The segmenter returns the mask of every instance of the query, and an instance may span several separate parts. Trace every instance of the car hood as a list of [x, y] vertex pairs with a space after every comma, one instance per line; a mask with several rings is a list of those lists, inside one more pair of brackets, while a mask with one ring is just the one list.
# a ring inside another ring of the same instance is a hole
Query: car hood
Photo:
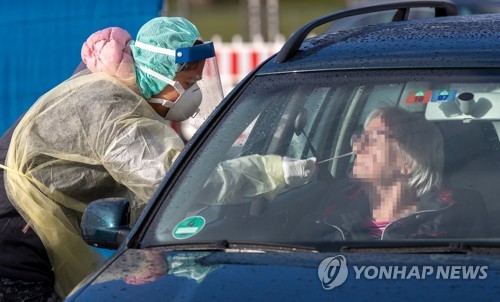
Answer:
[[287, 301], [329, 301], [333, 299], [364, 300], [404, 301], [410, 297], [417, 297], [421, 300], [449, 300], [454, 297], [466, 300], [490, 298], [496, 301], [500, 287], [499, 272], [500, 256], [496, 254], [411, 254], [341, 253], [334, 254], [314, 253], [217, 251], [213, 252], [185, 252], [161, 250], [126, 250], [118, 256], [113, 257], [107, 265], [72, 293], [67, 301], [208, 301], [227, 301], [231, 300], [246, 301], [278, 300]]

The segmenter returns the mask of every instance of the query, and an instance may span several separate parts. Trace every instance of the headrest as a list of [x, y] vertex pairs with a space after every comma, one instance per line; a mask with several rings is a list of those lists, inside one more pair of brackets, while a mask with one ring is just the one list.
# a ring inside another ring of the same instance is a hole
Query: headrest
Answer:
[[493, 125], [489, 122], [475, 122], [465, 123], [460, 120], [451, 120], [453, 121], [440, 122], [436, 123], [443, 135], [444, 145], [444, 153], [445, 157], [444, 172], [446, 174], [463, 167], [473, 160], [486, 154], [492, 151], [492, 143], [498, 146], [498, 139]]

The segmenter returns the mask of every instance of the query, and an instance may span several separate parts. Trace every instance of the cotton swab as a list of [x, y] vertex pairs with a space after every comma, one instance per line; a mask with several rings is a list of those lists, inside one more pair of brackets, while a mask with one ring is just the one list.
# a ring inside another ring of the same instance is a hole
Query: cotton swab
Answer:
[[333, 158], [330, 158], [320, 161], [316, 163], [318, 165], [335, 159], [340, 158], [354, 154], [354, 152], [351, 152], [344, 154], [332, 157]]

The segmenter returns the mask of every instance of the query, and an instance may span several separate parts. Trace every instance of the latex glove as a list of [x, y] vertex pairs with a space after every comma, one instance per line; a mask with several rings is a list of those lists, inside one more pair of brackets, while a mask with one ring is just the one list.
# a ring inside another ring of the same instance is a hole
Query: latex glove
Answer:
[[284, 178], [287, 185], [291, 187], [295, 187], [303, 185], [307, 183], [311, 178], [314, 174], [316, 170], [316, 158], [312, 157], [307, 159], [294, 159], [286, 157], [283, 157], [282, 162], [282, 166], [284, 174]]

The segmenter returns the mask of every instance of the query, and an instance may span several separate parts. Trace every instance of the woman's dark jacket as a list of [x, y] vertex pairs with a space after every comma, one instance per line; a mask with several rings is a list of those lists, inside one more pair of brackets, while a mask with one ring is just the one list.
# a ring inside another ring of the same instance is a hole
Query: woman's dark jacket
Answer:
[[434, 190], [423, 194], [418, 201], [417, 212], [389, 223], [382, 231], [376, 226], [371, 214], [372, 210], [367, 196], [358, 185], [352, 184], [344, 190], [338, 190], [334, 193], [328, 194], [327, 201], [322, 203], [314, 213], [308, 214], [297, 227], [293, 236], [299, 240], [329, 240], [333, 241], [344, 240], [351, 240], [360, 241], [378, 239], [388, 240], [411, 239], [456, 238], [478, 238], [490, 236], [486, 218], [487, 213], [486, 208], [479, 194], [469, 190], [457, 188], [441, 191]]

